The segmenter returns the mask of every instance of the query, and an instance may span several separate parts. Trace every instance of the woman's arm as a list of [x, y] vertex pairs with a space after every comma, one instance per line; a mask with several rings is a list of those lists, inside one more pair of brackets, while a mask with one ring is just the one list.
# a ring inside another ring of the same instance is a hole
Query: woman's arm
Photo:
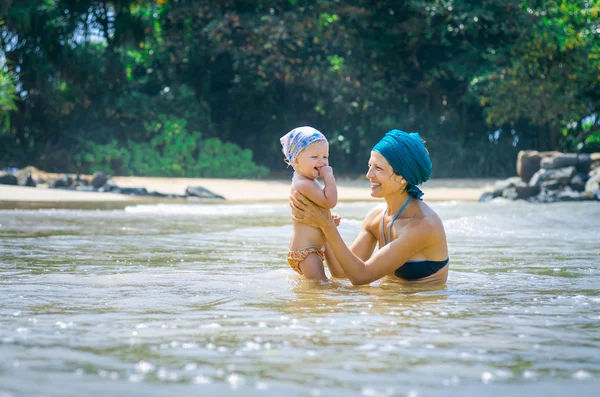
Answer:
[[348, 278], [336, 258], [327, 242], [325, 245], [325, 262], [330, 271], [332, 277], [337, 278]]
[[[377, 243], [377, 239], [369, 230], [369, 225], [372, 221], [373, 216], [379, 211], [372, 210], [367, 216], [363, 222], [359, 233], [350, 247], [350, 251], [360, 258], [365, 261], [371, 256]], [[348, 278], [329, 245], [330, 244], [325, 244], [326, 249], [325, 253], [326, 263], [333, 277], [338, 278]], [[338, 225], [339, 225], [339, 222], [334, 222]]]
[[351, 252], [364, 261], [367, 261], [372, 255], [377, 243], [377, 237], [371, 232], [373, 223], [376, 222], [378, 213], [380, 213], [380, 208], [373, 208], [367, 215], [363, 221], [358, 235], [350, 247]]
[[366, 261], [354, 254], [345, 244], [331, 218], [329, 211], [315, 205], [296, 191], [291, 198], [292, 214], [293, 218], [299, 221], [321, 229], [327, 240], [330, 249], [335, 256], [340, 267], [354, 285], [367, 284], [393, 272], [400, 266], [417, 253], [421, 251], [430, 244], [431, 226], [426, 221], [414, 226], [404, 230], [395, 240], [381, 249], [374, 255]]

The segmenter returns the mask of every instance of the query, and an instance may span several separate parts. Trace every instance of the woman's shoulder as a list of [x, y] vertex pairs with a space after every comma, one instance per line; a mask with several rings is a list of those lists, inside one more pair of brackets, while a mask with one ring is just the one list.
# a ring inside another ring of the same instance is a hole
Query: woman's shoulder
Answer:
[[419, 216], [416, 217], [416, 223], [425, 225], [429, 225], [433, 226], [437, 225], [441, 225], [442, 221], [438, 214], [426, 203], [420, 200], [419, 205]]
[[379, 204], [370, 210], [365, 217], [363, 221], [363, 227], [369, 230], [373, 233], [377, 230], [381, 222], [381, 218], [383, 213], [385, 209], [385, 204]]
[[445, 241], [445, 231], [442, 220], [436, 212], [424, 202], [420, 202], [421, 215], [415, 219], [411, 226], [414, 233], [427, 237], [427, 239], [434, 241]]
[[365, 217], [365, 220], [371, 220], [375, 219], [380, 218], [383, 213], [385, 209], [385, 203], [381, 203], [383, 204], [379, 204], [370, 210]]
[[446, 235], [444, 226], [441, 217], [427, 204], [422, 202], [423, 215], [420, 221], [415, 228], [415, 234], [420, 235], [422, 240], [429, 243], [428, 247], [425, 252], [426, 257], [438, 260], [448, 257], [448, 252]]
[[423, 218], [429, 221], [441, 222], [441, 219], [435, 210], [434, 210], [426, 203], [422, 201], [420, 202], [423, 215]]

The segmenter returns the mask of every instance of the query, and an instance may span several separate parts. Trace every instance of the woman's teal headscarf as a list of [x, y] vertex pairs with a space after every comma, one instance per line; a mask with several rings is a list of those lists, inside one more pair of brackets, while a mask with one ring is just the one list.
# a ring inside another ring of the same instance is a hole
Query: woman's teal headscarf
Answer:
[[388, 161], [395, 171], [407, 181], [408, 185], [408, 193], [415, 198], [420, 199], [424, 193], [417, 186], [426, 181], [431, 177], [432, 165], [430, 158], [423, 142], [418, 133], [409, 133], [395, 129], [390, 131], [371, 149], [378, 152]]

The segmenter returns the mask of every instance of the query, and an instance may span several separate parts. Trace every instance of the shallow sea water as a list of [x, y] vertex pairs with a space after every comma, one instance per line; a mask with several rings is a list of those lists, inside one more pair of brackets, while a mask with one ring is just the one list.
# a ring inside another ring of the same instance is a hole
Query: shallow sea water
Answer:
[[[600, 205], [596, 203], [530, 204], [498, 200], [490, 203], [441, 202], [430, 204], [443, 219], [448, 237], [451, 261], [448, 285], [437, 289], [407, 288], [387, 279], [357, 288], [345, 280], [324, 284], [301, 281], [289, 267], [285, 260], [291, 228], [288, 204], [138, 205], [119, 210], [0, 210], [0, 397], [17, 396], [173, 395], [400, 396], [593, 396], [600, 390]], [[362, 218], [376, 203], [341, 203], [336, 210], [343, 218], [340, 230], [347, 243], [357, 235]]]

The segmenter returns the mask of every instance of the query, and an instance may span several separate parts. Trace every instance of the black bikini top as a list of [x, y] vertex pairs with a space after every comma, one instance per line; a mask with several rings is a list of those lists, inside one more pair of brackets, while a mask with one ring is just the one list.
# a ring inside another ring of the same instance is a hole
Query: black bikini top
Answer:
[[[449, 262], [449, 258], [444, 259], [446, 260], [440, 261], [423, 260], [415, 261], [409, 261], [399, 267], [394, 273], [398, 277], [408, 281], [416, 280], [427, 277], [436, 273], [444, 267]], [[384, 220], [387, 210], [384, 210], [384, 213], [382, 217], [382, 235], [384, 243], [383, 246], [387, 245], [391, 240], [391, 232], [393, 224], [398, 217], [403, 211], [412, 199], [412, 195], [409, 198], [393, 218], [389, 226], [387, 238], [386, 240]]]

